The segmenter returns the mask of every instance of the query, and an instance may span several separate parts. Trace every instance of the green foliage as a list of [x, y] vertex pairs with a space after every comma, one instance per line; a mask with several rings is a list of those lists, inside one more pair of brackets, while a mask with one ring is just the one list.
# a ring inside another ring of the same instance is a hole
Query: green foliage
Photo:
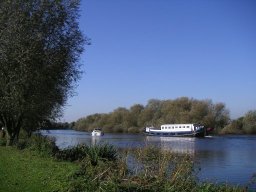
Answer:
[[103, 160], [107, 160], [111, 161], [109, 160], [113, 161], [117, 159], [117, 152], [116, 148], [112, 145], [108, 144], [98, 144], [100, 145], [95, 145], [91, 147], [94, 148], [98, 148], [99, 152], [100, 159], [101, 157]]
[[241, 117], [235, 120], [234, 120], [223, 129], [220, 133], [223, 134], [256, 134], [256, 111], [254, 110], [255, 111], [250, 111], [246, 113], [244, 117]]
[[243, 134], [246, 132], [243, 129], [243, 117], [239, 118], [235, 120], [234, 120], [222, 129], [220, 133], [223, 134]]
[[71, 148], [65, 149], [59, 151], [55, 154], [55, 158], [59, 159], [60, 160], [64, 160], [73, 162], [74, 161], [80, 161], [85, 158], [87, 154], [88, 148], [86, 145], [78, 145], [76, 146]]
[[117, 151], [112, 145], [106, 144], [100, 144], [98, 145], [94, 145], [87, 148], [87, 150], [86, 154], [87, 154], [90, 161], [93, 166], [96, 166], [100, 160], [106, 161], [105, 160], [111, 161], [109, 160], [113, 161], [117, 159]]
[[46, 130], [59, 129], [63, 130], [64, 129], [69, 129], [73, 127], [73, 124], [72, 123], [64, 122], [57, 122], [48, 120], [44, 120], [42, 123], [41, 121], [40, 128]]
[[46, 119], [56, 118], [61, 115], [62, 107], [66, 102], [68, 97], [72, 95], [73, 88], [80, 75], [80, 67], [78, 61], [79, 57], [83, 50], [83, 45], [86, 41], [79, 30], [78, 19], [79, 0], [67, 1], [69, 0], [47, 0], [43, 1], [39, 0], [29, 1], [18, 0], [16, 1], [0, 1], [0, 40], [1, 44], [0, 49], [0, 123], [7, 128], [9, 139], [11, 144], [18, 139], [20, 128], [25, 129], [29, 134], [39, 127], [41, 122]]
[[96, 127], [101, 127], [104, 132], [114, 132], [135, 133], [142, 132], [144, 127], [153, 125], [158, 127], [162, 124], [169, 123], [201, 123], [207, 127], [214, 128], [218, 131], [227, 125], [229, 121], [229, 114], [223, 103], [218, 103], [214, 104], [211, 100], [202, 100], [190, 99], [186, 97], [182, 97], [174, 100], [162, 100], [164, 101], [153, 99], [149, 100], [146, 106], [138, 104], [133, 105], [130, 109], [118, 108], [112, 112], [108, 114], [96, 114], [88, 116], [84, 118], [79, 119], [75, 124], [74, 129], [81, 130], [90, 131]]
[[117, 158], [117, 151], [114, 147], [114, 146], [107, 144], [100, 144], [96, 145], [89, 146], [83, 145], [78, 145], [74, 147], [57, 151], [54, 155], [57, 159], [62, 160], [71, 161], [80, 161], [80, 162], [86, 159], [90, 161], [93, 166], [95, 166], [97, 165], [99, 161], [115, 161]]
[[247, 190], [245, 189], [244, 189], [237, 187], [232, 186], [225, 184], [219, 184], [207, 183], [203, 183], [201, 184], [200, 184], [196, 191], [205, 192], [243, 192]]
[[34, 151], [42, 156], [48, 157], [49, 156], [54, 156], [59, 150], [55, 143], [55, 139], [54, 138], [50, 138], [46, 136], [42, 136], [41, 134], [36, 134], [27, 140], [20, 140], [22, 141], [18, 143], [17, 146], [19, 149], [23, 149], [27, 148], [31, 150], [32, 151]]
[[249, 111], [248, 114], [247, 112], [244, 118], [243, 119], [243, 131], [244, 129], [245, 133], [252, 134], [256, 134], [256, 110], [252, 111]]

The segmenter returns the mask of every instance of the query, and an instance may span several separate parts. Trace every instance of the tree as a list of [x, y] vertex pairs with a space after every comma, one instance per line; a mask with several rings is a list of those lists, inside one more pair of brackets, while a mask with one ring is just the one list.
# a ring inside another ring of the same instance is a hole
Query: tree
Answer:
[[243, 130], [246, 132], [244, 133], [251, 134], [255, 134], [256, 132], [256, 110], [252, 110], [248, 112], [247, 112], [244, 117], [243, 120]]
[[139, 124], [138, 116], [139, 117], [144, 108], [144, 106], [140, 104], [136, 104], [131, 107], [130, 108], [130, 119], [132, 127], [137, 127], [141, 126]]
[[29, 125], [26, 129], [30, 130], [46, 119], [55, 118], [61, 115], [62, 108], [66, 102], [68, 97], [72, 95], [75, 84], [79, 78], [80, 68], [78, 61], [79, 57], [83, 50], [83, 44], [89, 42], [83, 36], [79, 29], [77, 20], [78, 16], [79, 0], [30, 0], [26, 1], [22, 0], [14, 1], [0, 1], [0, 94], [0, 122], [6, 127], [9, 138], [9, 144], [18, 139], [19, 133], [22, 126]]
[[244, 117], [240, 117], [240, 118], [233, 120], [219, 132], [222, 134], [244, 134], [243, 125], [243, 121]]

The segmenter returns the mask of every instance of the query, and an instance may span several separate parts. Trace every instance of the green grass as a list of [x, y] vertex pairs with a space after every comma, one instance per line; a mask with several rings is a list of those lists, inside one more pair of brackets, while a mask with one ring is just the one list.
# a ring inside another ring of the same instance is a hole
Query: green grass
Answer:
[[0, 146], [0, 191], [7, 192], [37, 192], [44, 191], [42, 192], [64, 191], [68, 186], [68, 176], [72, 175], [78, 168], [79, 166], [73, 163], [65, 162], [59, 162], [49, 157], [42, 157], [35, 153], [34, 154], [29, 151], [25, 150], [21, 151], [13, 147], [4, 147]]

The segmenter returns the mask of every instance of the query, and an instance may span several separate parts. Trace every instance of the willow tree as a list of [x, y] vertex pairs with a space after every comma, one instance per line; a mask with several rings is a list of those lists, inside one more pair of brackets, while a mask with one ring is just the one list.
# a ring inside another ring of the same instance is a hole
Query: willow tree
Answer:
[[55, 118], [61, 114], [62, 109], [66, 102], [68, 97], [72, 95], [73, 89], [79, 77], [80, 72], [79, 61], [79, 57], [83, 50], [83, 45], [88, 41], [83, 36], [79, 28], [78, 21], [80, 0], [19, 0], [11, 1], [7, 0], [5, 1], [0, 1], [0, 122], [6, 127], [9, 138], [9, 145], [18, 138], [20, 130], [24, 125], [27, 131], [34, 129], [36, 125], [44, 119]]

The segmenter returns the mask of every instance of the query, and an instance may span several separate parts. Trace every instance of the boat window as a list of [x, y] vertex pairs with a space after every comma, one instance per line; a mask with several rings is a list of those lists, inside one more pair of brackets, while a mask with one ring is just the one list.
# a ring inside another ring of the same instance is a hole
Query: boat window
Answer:
[[185, 126], [182, 127], [185, 128]]
[[178, 127], [181, 128], [181, 126]]
[[187, 126], [188, 129], [190, 126]]

